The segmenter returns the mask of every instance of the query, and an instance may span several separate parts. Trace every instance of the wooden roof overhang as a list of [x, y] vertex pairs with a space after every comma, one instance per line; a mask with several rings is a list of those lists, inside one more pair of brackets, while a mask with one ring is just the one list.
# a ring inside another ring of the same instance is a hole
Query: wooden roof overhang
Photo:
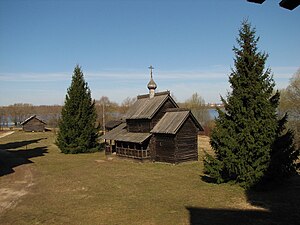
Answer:
[[30, 121], [35, 118], [42, 123], [46, 125], [46, 123], [40, 119], [35, 116], [37, 115], [33, 115], [31, 116], [22, 122], [21, 125], [24, 125]]
[[153, 98], [149, 98], [149, 94], [145, 95], [142, 95], [138, 96], [137, 100], [134, 104], [128, 111], [125, 117], [127, 119], [152, 119], [154, 116], [165, 102], [169, 99], [177, 108], [178, 106], [171, 96], [169, 91], [165, 92], [155, 93], [155, 95]]
[[120, 125], [122, 122], [121, 120], [110, 120], [112, 121], [109, 121], [105, 124], [105, 128], [110, 129], [112, 129]]
[[138, 133], [128, 132], [126, 128], [126, 123], [122, 123], [117, 127], [112, 130], [106, 134], [100, 137], [102, 139], [112, 140], [119, 141], [135, 143], [141, 144], [149, 138], [151, 137], [151, 134], [149, 133]]
[[189, 110], [183, 109], [169, 109], [162, 118], [155, 126], [150, 132], [153, 133], [172, 134], [176, 134], [184, 123], [189, 117], [191, 118], [195, 125], [199, 130], [199, 131], [203, 131], [203, 129], [199, 122], [197, 120]]

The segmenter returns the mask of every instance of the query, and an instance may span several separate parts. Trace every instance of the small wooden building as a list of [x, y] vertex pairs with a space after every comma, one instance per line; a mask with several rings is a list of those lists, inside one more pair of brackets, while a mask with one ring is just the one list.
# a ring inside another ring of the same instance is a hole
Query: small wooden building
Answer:
[[151, 71], [151, 78], [148, 84], [149, 94], [137, 96], [137, 100], [128, 111], [122, 123], [101, 137], [107, 142], [106, 150], [106, 154], [110, 154], [114, 152], [119, 156], [140, 159], [150, 159], [154, 161], [177, 163], [185, 161], [198, 160], [198, 144], [197, 139], [198, 131], [204, 130], [189, 110], [185, 109], [180, 109], [179, 107], [171, 96], [169, 91], [155, 93], [156, 85], [152, 77], [152, 69]]
[[176, 163], [187, 161], [194, 161], [198, 160], [198, 140], [197, 135], [199, 130], [202, 130], [202, 127], [193, 115], [189, 110], [176, 108], [177, 109], [170, 109], [166, 112], [162, 118], [151, 131], [152, 135], [151, 142], [151, 155], [153, 156], [153, 160], [156, 161]]
[[46, 123], [41, 120], [34, 115], [28, 118], [24, 121], [21, 123], [23, 130], [23, 131], [32, 132], [43, 132], [45, 131], [45, 127]]

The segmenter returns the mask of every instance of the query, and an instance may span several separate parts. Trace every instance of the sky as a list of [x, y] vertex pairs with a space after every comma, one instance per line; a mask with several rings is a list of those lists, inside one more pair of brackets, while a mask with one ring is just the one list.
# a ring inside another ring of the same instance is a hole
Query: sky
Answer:
[[234, 65], [234, 55], [232, 48], [237, 45], [236, 40], [242, 21], [246, 19], [256, 28], [256, 35], [260, 37], [258, 50], [270, 54], [265, 66], [271, 68], [277, 89], [286, 88], [290, 79], [300, 66], [300, 6], [292, 11], [279, 7], [279, 0], [267, 0], [261, 5], [248, 2], [244, 0], [50, 0], [0, 0], [0, 107], [17, 103], [29, 103], [35, 105], [44, 105], [63, 104], [76, 64], [80, 65], [94, 99], [98, 100], [103, 96], [107, 96], [112, 101], [120, 103], [127, 97], [148, 93], [147, 84], [150, 78], [149, 65], [154, 66], [153, 77], [158, 86], [157, 91], [169, 90], [179, 102], [183, 102], [197, 92], [207, 103], [220, 102], [220, 96], [225, 97], [230, 90], [228, 77]]

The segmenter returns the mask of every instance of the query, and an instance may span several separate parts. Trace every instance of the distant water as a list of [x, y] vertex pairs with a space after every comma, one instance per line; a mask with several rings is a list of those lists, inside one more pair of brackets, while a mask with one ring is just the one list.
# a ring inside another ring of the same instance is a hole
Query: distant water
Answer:
[[209, 109], [208, 112], [209, 110], [209, 114], [212, 120], [213, 119], [214, 119], [218, 117], [219, 115], [216, 109]]

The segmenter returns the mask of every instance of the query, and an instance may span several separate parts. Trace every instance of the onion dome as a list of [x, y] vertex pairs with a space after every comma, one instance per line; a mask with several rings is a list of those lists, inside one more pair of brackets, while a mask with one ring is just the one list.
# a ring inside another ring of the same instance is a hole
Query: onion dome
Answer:
[[154, 82], [152, 73], [152, 69], [155, 69], [151, 66], [149, 67], [150, 71], [150, 80], [147, 86], [149, 90], [153, 89], [154, 91], [157, 87], [157, 84]]

